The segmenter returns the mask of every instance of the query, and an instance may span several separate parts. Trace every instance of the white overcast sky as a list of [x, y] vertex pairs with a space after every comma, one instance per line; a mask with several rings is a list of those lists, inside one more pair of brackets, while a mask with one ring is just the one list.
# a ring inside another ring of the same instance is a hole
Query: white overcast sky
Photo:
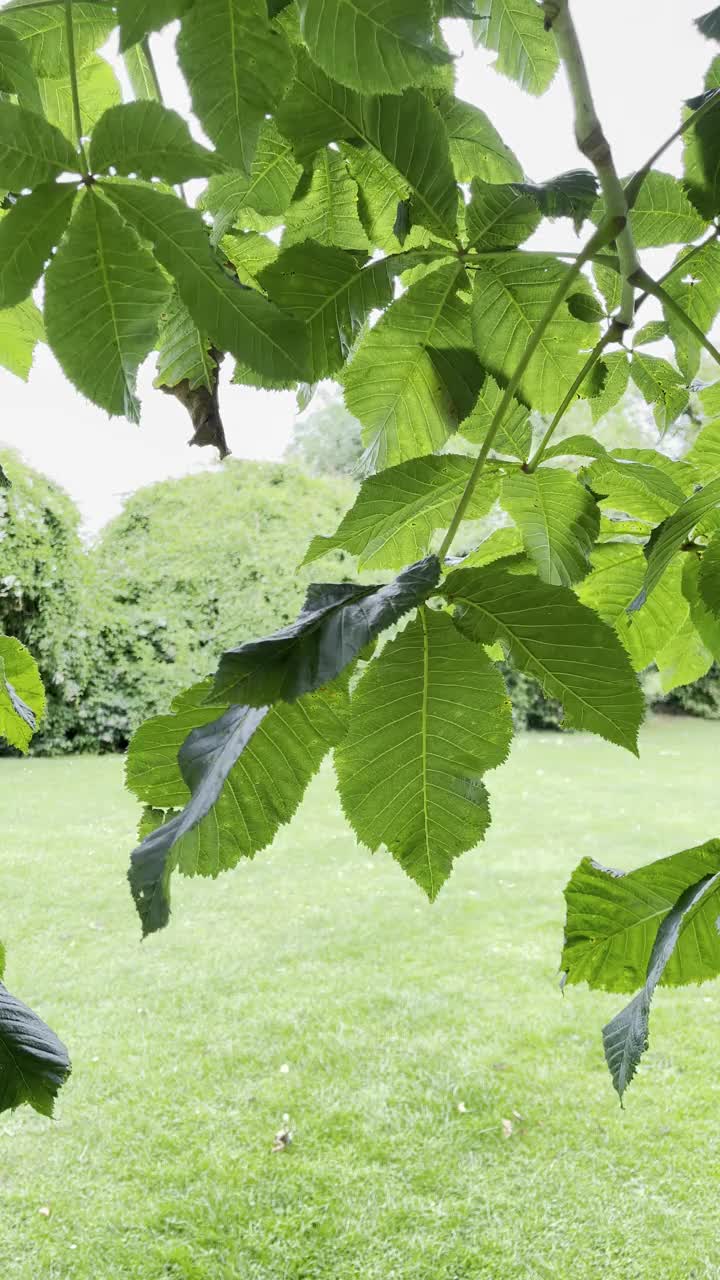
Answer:
[[[87, 529], [96, 529], [119, 510], [123, 497], [145, 483], [214, 466], [214, 451], [188, 448], [189, 424], [184, 411], [169, 397], [152, 388], [153, 369], [146, 365], [139, 380], [144, 412], [139, 427], [111, 418], [81, 397], [66, 380], [46, 346], [39, 348], [28, 385], [0, 369], [1, 441], [19, 449], [26, 460], [64, 485], [80, 506]], [[574, 0], [573, 9], [584, 47], [600, 115], [622, 174], [636, 169], [679, 122], [680, 101], [701, 91], [704, 72], [719, 48], [700, 37], [691, 20], [712, 8], [712, 0]], [[458, 57], [458, 94], [485, 110], [533, 180], [541, 180], [584, 163], [574, 144], [568, 95], [562, 73], [545, 96], [532, 99], [491, 69], [492, 55], [474, 49], [459, 23], [448, 23], [447, 34]], [[295, 410], [295, 394], [262, 392], [226, 385], [223, 396], [224, 419], [231, 449], [239, 457], [273, 459], [281, 457], [290, 436]], [[189, 106], [175, 66], [172, 37], [164, 33], [153, 42], [168, 103], [185, 112]], [[548, 247], [573, 248], [574, 232], [565, 220], [549, 231]], [[660, 163], [668, 171], [679, 172], [680, 148], [678, 144]]]

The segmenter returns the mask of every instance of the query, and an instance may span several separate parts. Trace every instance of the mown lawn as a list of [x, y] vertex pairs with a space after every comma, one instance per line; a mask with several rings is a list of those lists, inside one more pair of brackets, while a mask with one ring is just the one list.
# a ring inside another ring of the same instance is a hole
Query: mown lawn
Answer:
[[[491, 779], [496, 823], [484, 847], [464, 858], [433, 908], [388, 857], [359, 850], [343, 825], [329, 773], [315, 783], [298, 817], [270, 852], [217, 882], [179, 882], [171, 928], [142, 945], [124, 879], [135, 814], [115, 758], [0, 763], [3, 844], [0, 877], [8, 985], [45, 1015], [71, 1047], [75, 1068], [52, 1125], [26, 1110], [0, 1119], [0, 1276], [5, 1280], [528, 1280], [679, 1280], [720, 1276], [720, 987], [714, 985], [656, 997], [650, 1053], [621, 1113], [604, 1065], [599, 1027], [623, 1000], [573, 989], [562, 999], [557, 986], [564, 881], [584, 853], [624, 868], [717, 834], [719, 725], [663, 719], [646, 730], [641, 762], [588, 738], [530, 734], [517, 743], [509, 765]], [[270, 1152], [286, 1112], [295, 1138], [286, 1153]]]

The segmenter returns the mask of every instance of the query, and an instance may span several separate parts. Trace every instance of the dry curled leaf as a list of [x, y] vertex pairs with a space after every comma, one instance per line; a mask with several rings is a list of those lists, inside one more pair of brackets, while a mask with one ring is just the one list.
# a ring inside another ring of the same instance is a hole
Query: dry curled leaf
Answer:
[[503, 1118], [501, 1122], [502, 1126], [502, 1131], [504, 1139], [508, 1139], [512, 1136], [514, 1128], [512, 1120], [505, 1118]]

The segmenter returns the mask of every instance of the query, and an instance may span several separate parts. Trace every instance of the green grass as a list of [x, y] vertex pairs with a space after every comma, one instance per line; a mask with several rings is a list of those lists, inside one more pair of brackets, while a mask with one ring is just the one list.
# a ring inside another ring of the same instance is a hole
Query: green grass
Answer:
[[[531, 735], [519, 739], [509, 764], [490, 779], [496, 820], [486, 844], [464, 859], [432, 908], [386, 854], [371, 859], [350, 837], [339, 813], [329, 773], [317, 780], [296, 820], [270, 851], [217, 882], [179, 881], [170, 929], [142, 944], [124, 878], [135, 816], [116, 758], [2, 763], [2, 932], [8, 948], [7, 984], [46, 1017], [71, 1047], [75, 1068], [52, 1125], [26, 1110], [0, 1118], [0, 1276], [5, 1280], [525, 1280], [684, 1280], [720, 1276], [717, 1236], [720, 1147], [720, 991], [716, 984], [656, 996], [649, 1053], [621, 1113], [603, 1061], [599, 1028], [624, 999], [556, 987], [565, 880], [585, 853], [625, 868], [717, 835], [716, 724], [664, 719], [648, 727], [641, 762], [589, 738]], [[295, 1136], [289, 1151], [271, 1155], [272, 1139], [287, 1111]], [[503, 1137], [502, 1119], [513, 1120], [513, 1136]]]

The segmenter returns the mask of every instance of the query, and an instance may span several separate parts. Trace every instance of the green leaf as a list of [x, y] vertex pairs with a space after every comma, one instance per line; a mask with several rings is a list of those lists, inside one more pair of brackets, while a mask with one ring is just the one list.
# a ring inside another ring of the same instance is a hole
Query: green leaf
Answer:
[[114, 208], [90, 190], [83, 198], [46, 275], [45, 317], [48, 340], [67, 377], [86, 396], [108, 412], [139, 421], [139, 406], [135, 392], [137, 370], [154, 345], [160, 312], [169, 291], [165, 277], [133, 231], [121, 219]]
[[297, 193], [286, 213], [282, 247], [311, 239], [321, 245], [368, 251], [368, 239], [358, 213], [358, 186], [349, 174], [345, 158], [338, 152], [327, 147], [318, 153], [308, 188], [299, 199]]
[[[371, 476], [363, 484], [353, 506], [330, 537], [316, 536], [312, 541], [302, 563], [307, 564], [336, 548], [357, 556], [359, 569], [399, 569], [426, 554], [435, 530], [448, 527], [475, 464], [472, 458], [448, 454], [416, 458]], [[466, 515], [468, 519], [477, 519], [487, 514], [498, 496], [497, 478], [487, 473], [474, 491]]]
[[41, 112], [41, 105], [37, 79], [26, 47], [9, 28], [0, 24], [0, 91], [17, 95], [20, 106]]
[[[679, 254], [678, 269], [665, 279], [663, 287], [668, 294], [704, 334], [708, 333], [720, 309], [720, 245], [713, 240], [696, 253], [686, 268], [682, 266], [683, 253]], [[673, 312], [665, 307], [665, 312], [668, 331], [674, 346], [679, 368], [688, 382], [697, 374], [703, 350], [699, 341], [677, 317]]]
[[310, 346], [309, 380], [316, 381], [336, 373], [341, 369], [359, 330], [373, 309], [385, 307], [392, 300], [392, 279], [386, 259], [364, 264], [366, 256], [307, 241], [282, 250], [276, 261], [262, 271], [259, 282], [275, 303], [301, 321], [307, 328]]
[[[69, 65], [64, 4], [56, 3], [48, 5], [5, 7], [0, 11], [0, 25], [9, 28], [21, 42], [37, 74], [44, 77], [58, 78], [69, 74]], [[81, 3], [73, 1], [73, 26], [75, 61], [78, 68], [82, 67], [90, 60], [97, 49], [105, 43], [117, 21], [111, 5], [103, 3]]]
[[255, 232], [244, 232], [234, 235], [224, 236], [220, 247], [234, 268], [241, 283], [248, 287], [263, 290], [259, 278], [263, 270], [278, 260], [279, 252], [278, 246], [266, 236]]
[[378, 470], [440, 449], [472, 405], [455, 400], [454, 387], [429, 352], [455, 349], [471, 351], [472, 345], [468, 306], [457, 294], [465, 275], [461, 266], [454, 262], [437, 268], [411, 286], [389, 309], [361, 343], [344, 373], [345, 400], [349, 411], [363, 423], [367, 470]]
[[484, 567], [500, 559], [518, 556], [522, 551], [522, 540], [519, 530], [514, 526], [504, 526], [495, 530], [486, 537], [477, 548], [459, 561], [458, 567], [465, 569]]
[[0, 365], [24, 380], [28, 378], [36, 345], [45, 335], [42, 317], [33, 299], [27, 299], [13, 308], [0, 309]]
[[457, 228], [458, 192], [450, 159], [449, 143], [442, 116], [418, 90], [409, 89], [401, 96], [364, 97], [332, 81], [299, 50], [297, 77], [277, 112], [277, 122], [282, 132], [293, 142], [297, 159], [303, 164], [329, 142], [361, 140], [371, 146], [390, 163], [406, 184], [412, 199], [413, 221], [421, 223], [442, 237], [454, 239]]
[[630, 371], [632, 379], [647, 403], [653, 407], [654, 418], [660, 431], [664, 433], [686, 409], [689, 401], [689, 394], [682, 377], [666, 360], [639, 352], [634, 352]]
[[674, 513], [655, 529], [646, 549], [647, 567], [643, 588], [631, 605], [632, 610], [640, 608], [656, 587], [667, 567], [692, 530], [706, 514], [720, 504], [720, 477], [685, 500]]
[[649, 1045], [649, 1015], [652, 996], [676, 948], [680, 934], [686, 919], [694, 915], [697, 907], [707, 898], [715, 899], [719, 876], [715, 875], [704, 879], [684, 892], [659, 926], [649, 963], [644, 987], [630, 1003], [603, 1028], [603, 1041], [606, 1058], [616, 1090], [621, 1100], [626, 1089], [634, 1077], [641, 1057]]
[[302, 168], [294, 160], [290, 143], [280, 135], [273, 121], [269, 120], [262, 127], [249, 176], [243, 173], [232, 173], [211, 179], [200, 206], [214, 215], [213, 243], [217, 243], [227, 231], [237, 223], [260, 230], [264, 228], [254, 222], [255, 215], [277, 223], [289, 206], [302, 174]]
[[600, 517], [598, 505], [586, 488], [569, 472], [552, 468], [528, 473], [516, 469], [503, 479], [501, 503], [521, 531], [526, 552], [534, 563], [543, 581], [568, 587], [586, 575], [589, 568], [589, 557], [598, 534]]
[[669, 327], [667, 323], [663, 321], [650, 321], [635, 333], [633, 337], [633, 349], [646, 345], [650, 345], [665, 338], [669, 335]]
[[76, 187], [68, 185], [42, 184], [27, 196], [19, 197], [0, 222], [0, 307], [11, 307], [26, 299], [42, 274], [46, 263], [61, 238], [69, 220], [76, 194]]
[[665, 648], [657, 654], [656, 661], [660, 677], [661, 690], [667, 694], [677, 687], [694, 683], [707, 673], [713, 662], [713, 654], [704, 641], [695, 625], [694, 620], [689, 614], [681, 628]]
[[123, 59], [133, 95], [136, 100], [149, 100], [160, 101], [158, 87], [152, 66], [142, 44], [135, 44], [124, 51]]
[[579, 231], [585, 219], [589, 217], [597, 197], [598, 183], [594, 173], [587, 170], [571, 170], [541, 184], [523, 183], [516, 184], [517, 191], [533, 199], [543, 216], [550, 218], [567, 217], [572, 219], [576, 230]]
[[494, 66], [495, 70], [517, 82], [524, 90], [536, 96], [543, 94], [551, 83], [558, 69], [559, 59], [554, 35], [544, 29], [542, 9], [532, 0], [476, 0], [475, 7], [477, 18], [473, 24], [474, 33], [484, 46], [499, 53]]
[[0, 103], [0, 185], [5, 189], [18, 191], [55, 180], [65, 171], [78, 172], [78, 157], [69, 141], [40, 115], [6, 101]]
[[592, 267], [592, 273], [597, 286], [605, 300], [607, 313], [609, 315], [616, 311], [622, 300], [623, 281], [620, 271], [595, 263]]
[[0, 982], [0, 1112], [11, 1110], [25, 1103], [30, 1104], [39, 1114], [52, 1116], [55, 1098], [69, 1075], [71, 1068], [67, 1050], [51, 1029], [27, 1006], [13, 995]]
[[605, 454], [591, 464], [586, 473], [586, 482], [609, 508], [631, 515], [639, 519], [660, 520], [669, 514], [683, 501], [684, 493], [673, 477], [657, 466], [642, 462], [637, 462]]
[[709, 542], [702, 556], [698, 579], [698, 589], [700, 597], [706, 609], [716, 620], [720, 620], [720, 533], [714, 535]]
[[[82, 127], [84, 136], [89, 135], [104, 112], [122, 101], [122, 89], [113, 69], [101, 56], [94, 55], [77, 72]], [[39, 82], [42, 111], [50, 123], [56, 125], [67, 138], [73, 138], [75, 130], [71, 78], [67, 75], [56, 78], [42, 78]]]
[[718, 7], [695, 19], [695, 24], [703, 35], [710, 39], [720, 40], [720, 7]]
[[556, 457], [581, 457], [600, 458], [605, 456], [606, 451], [603, 445], [593, 437], [582, 434], [573, 434], [549, 446], [545, 451], [543, 456], [544, 462]]
[[487, 793], [481, 779], [484, 772], [501, 764], [507, 755], [512, 733], [510, 705], [502, 678], [486, 656], [457, 633], [446, 614], [425, 609], [372, 661], [352, 696], [350, 730], [334, 756], [342, 807], [359, 840], [373, 851], [383, 844], [433, 901], [451, 872], [454, 859], [480, 842], [490, 821]]
[[294, 61], [291, 47], [284, 32], [270, 24], [265, 0], [201, 0], [183, 18], [181, 32], [177, 42], [178, 60], [191, 92], [193, 108], [205, 131], [223, 155], [240, 169], [247, 167], [247, 150], [243, 135], [249, 130], [254, 131], [267, 114], [276, 110], [292, 78]]
[[695, 468], [700, 478], [705, 481], [720, 474], [720, 418], [704, 426], [697, 437], [685, 460]]
[[[476, 349], [481, 362], [503, 385], [513, 375], [532, 335], [568, 268], [556, 258], [531, 256], [515, 251], [483, 264], [475, 272], [472, 318]], [[599, 327], [574, 319], [564, 301], [551, 320], [518, 388], [518, 395], [535, 409], [553, 413], [586, 362], [588, 352], [598, 341]], [[589, 284], [581, 277], [573, 288], [575, 293], [593, 297]]]
[[[595, 297], [584, 292], [570, 294], [567, 299], [568, 309], [573, 317], [587, 323], [601, 322], [605, 314], [603, 307]], [[596, 365], [596, 370], [601, 366]]]
[[[684, 134], [684, 164], [685, 186], [693, 204], [703, 218], [710, 220], [720, 213], [720, 99]], [[705, 88], [709, 93], [720, 87], [720, 57], [716, 57], [712, 63], [705, 80]], [[693, 109], [703, 104], [704, 94], [701, 99], [688, 102], [688, 108]]]
[[174, 291], [160, 314], [159, 330], [157, 344], [158, 355], [155, 385], [173, 387], [187, 380], [190, 391], [203, 387], [213, 390], [217, 374], [217, 363], [211, 352], [211, 344], [198, 330], [178, 293]]
[[466, 212], [466, 225], [469, 246], [473, 249], [484, 250], [517, 246], [532, 235], [541, 221], [541, 214], [536, 204], [530, 197], [519, 192], [514, 185], [497, 185], [484, 182], [476, 178], [471, 185], [471, 200]]
[[0, 736], [12, 747], [26, 754], [30, 741], [45, 708], [45, 694], [36, 662], [29, 652], [17, 639], [0, 635]]
[[479, 569], [458, 569], [445, 580], [443, 594], [456, 607], [455, 620], [463, 634], [484, 645], [500, 641], [507, 647], [514, 665], [540, 682], [546, 695], [557, 699], [563, 704], [567, 726], [596, 733], [637, 754], [637, 733], [644, 714], [644, 700], [628, 657], [614, 631], [568, 589], [545, 584], [532, 576], [516, 576], [501, 564]]
[[[528, 409], [513, 398], [509, 409], [498, 432], [494, 438], [492, 448], [495, 453], [526, 461], [530, 454], [532, 443], [532, 429]], [[486, 375], [471, 413], [460, 423], [459, 430], [466, 439], [474, 443], [483, 442], [499, 408], [504, 392], [492, 375]]]
[[449, 62], [450, 58], [436, 42], [434, 13], [431, 0], [298, 0], [301, 32], [314, 61], [334, 80], [365, 93], [395, 93], [410, 85], [424, 82], [436, 66]]
[[176, 865], [184, 875], [216, 876], [269, 845], [280, 826], [290, 821], [309, 783], [328, 751], [341, 740], [347, 725], [347, 687], [337, 684], [299, 699], [295, 704], [256, 709], [234, 705], [217, 718], [193, 730], [178, 753], [175, 717], [159, 717], [142, 727], [142, 737], [134, 741], [134, 790], [159, 795], [158, 777], [164, 778], [165, 794], [179, 798], [182, 787], [190, 796], [184, 809], [145, 838], [133, 854], [129, 879], [145, 935], [167, 924], [169, 916], [169, 881]]
[[103, 190], [144, 239], [152, 243], [159, 262], [175, 277], [181, 298], [200, 331], [206, 334], [220, 350], [230, 352], [259, 374], [294, 382], [307, 377], [307, 342], [304, 328], [291, 317], [284, 315], [258, 292], [242, 288], [226, 275], [213, 257], [200, 213], [187, 207], [174, 196], [138, 185], [111, 183], [103, 185]]
[[628, 607], [642, 585], [646, 564], [642, 549], [638, 544], [608, 542], [594, 548], [592, 556], [593, 571], [577, 586], [577, 594], [582, 603], [595, 610], [604, 621], [612, 625], [630, 655], [634, 669], [639, 672], [645, 670], [672, 641], [687, 621], [688, 605], [681, 588], [681, 566], [678, 560], [669, 566], [645, 608], [629, 615]]
[[262, 706], [280, 699], [290, 702], [331, 682], [383, 631], [411, 609], [424, 602], [438, 584], [441, 567], [436, 557], [430, 556], [405, 570], [387, 586], [363, 586], [354, 583], [316, 584], [310, 587], [303, 609], [295, 622], [268, 637], [243, 644], [222, 655], [216, 679], [215, 694], [223, 700]]
[[170, 184], [180, 184], [192, 178], [208, 177], [227, 168], [221, 157], [195, 142], [186, 123], [181, 116], [154, 101], [139, 101], [112, 107], [106, 111], [95, 127], [90, 145], [89, 160], [93, 173], [107, 173], [112, 168], [120, 175], [135, 174], [144, 179], [159, 178]]
[[183, 16], [192, 5], [193, 0], [154, 0], [150, 3], [146, 0], [117, 0], [117, 9], [120, 26], [120, 51], [124, 53], [139, 43], [151, 32], [158, 31], [168, 24]]
[[[567, 917], [564, 949], [561, 964], [568, 985], [586, 982], [591, 988], [620, 993], [633, 993], [643, 984], [660, 923], [689, 888], [720, 870], [720, 840], [711, 840], [706, 843], [653, 862], [628, 873], [609, 869], [585, 857], [573, 873], [565, 891]], [[661, 979], [661, 985], [677, 987], [716, 978], [720, 962], [720, 941], [716, 925], [718, 906], [708, 899], [685, 921], [677, 944]]]
[[[636, 245], [639, 249], [677, 244], [686, 244], [698, 238], [706, 228], [706, 222], [692, 205], [681, 181], [669, 174], [652, 169], [641, 186], [630, 216], [630, 223]], [[605, 205], [599, 200], [592, 211], [593, 222], [599, 226], [605, 215]]]
[[474, 177], [489, 183], [503, 183], [523, 180], [522, 166], [512, 151], [503, 141], [485, 113], [475, 106], [451, 94], [443, 94], [435, 104], [443, 117], [449, 141], [451, 158], [456, 177], [459, 182], [471, 182]]
[[[690, 607], [690, 617], [693, 625], [699, 636], [703, 646], [714, 661], [720, 661], [720, 621], [713, 610], [707, 607], [700, 583], [700, 577], [703, 560], [696, 552], [685, 555], [682, 567], [682, 587], [683, 593]], [[649, 603], [655, 600], [659, 592], [659, 587], [653, 594]], [[641, 609], [640, 616], [645, 611]]]

